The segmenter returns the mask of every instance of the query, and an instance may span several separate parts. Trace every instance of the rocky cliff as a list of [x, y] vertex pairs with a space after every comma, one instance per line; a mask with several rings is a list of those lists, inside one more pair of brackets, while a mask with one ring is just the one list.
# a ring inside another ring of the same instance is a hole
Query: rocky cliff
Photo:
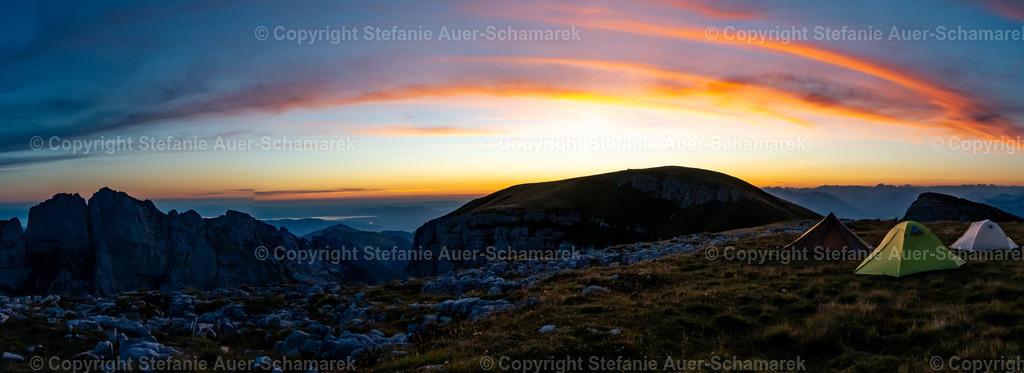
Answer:
[[[470, 202], [450, 214], [430, 221], [415, 231], [414, 250], [430, 250], [436, 259], [443, 248], [453, 252], [479, 252], [493, 246], [496, 252], [508, 249], [523, 252], [555, 251], [573, 246], [585, 247], [664, 239], [690, 233], [713, 232], [767, 224], [789, 219], [818, 219], [820, 215], [771, 195], [739, 179], [718, 172], [684, 167], [662, 167], [653, 169], [630, 170], [565, 180], [514, 186]], [[487, 258], [478, 258], [466, 260], [424, 260], [410, 263], [410, 272], [416, 275], [431, 275], [462, 267], [479, 267]]]
[[987, 219], [998, 222], [1024, 221], [1021, 217], [1010, 214], [992, 206], [944, 194], [928, 192], [920, 195], [911, 205], [904, 216], [903, 221], [911, 220], [923, 222], [942, 221], [961, 221], [968, 222], [979, 221]]
[[87, 201], [77, 194], [60, 194], [30, 209], [28, 227], [22, 236], [20, 223], [16, 219], [0, 225], [0, 287], [14, 293], [105, 294], [142, 289], [174, 290], [187, 288], [206, 289], [287, 282], [317, 283], [369, 280], [366, 271], [339, 260], [299, 260], [299, 252], [307, 252], [306, 257], [331, 250], [259, 221], [246, 214], [233, 211], [217, 218], [205, 219], [194, 211], [162, 213], [151, 201], [142, 201], [104, 187]]
[[24, 233], [19, 219], [15, 218], [10, 220], [0, 220], [0, 291], [7, 291], [23, 287], [28, 277], [28, 269], [25, 263], [25, 244]]

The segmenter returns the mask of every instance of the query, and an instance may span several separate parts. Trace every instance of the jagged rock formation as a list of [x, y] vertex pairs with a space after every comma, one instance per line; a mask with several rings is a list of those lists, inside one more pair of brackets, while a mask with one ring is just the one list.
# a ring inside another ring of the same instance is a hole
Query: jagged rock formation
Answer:
[[987, 219], [998, 222], [1024, 221], [1021, 217], [1013, 215], [991, 206], [944, 194], [928, 192], [920, 195], [910, 206], [904, 216], [903, 221], [909, 220], [922, 222], [945, 221], [961, 221], [968, 222], [979, 221]]
[[22, 287], [27, 279], [29, 270], [25, 264], [25, 244], [24, 233], [19, 219], [14, 218], [9, 220], [0, 220], [0, 291], [16, 289]]
[[[497, 253], [510, 248], [515, 251], [553, 251], [573, 246], [584, 247], [665, 239], [689, 233], [712, 232], [762, 225], [790, 219], [819, 219], [820, 215], [771, 195], [741, 180], [718, 172], [684, 167], [662, 167], [653, 169], [630, 170], [552, 182], [517, 185], [470, 202], [452, 213], [429, 222], [416, 230], [413, 250], [430, 250], [437, 259], [443, 248], [452, 252], [481, 252], [492, 246]], [[484, 254], [471, 259], [413, 261], [409, 270], [415, 275], [433, 275], [464, 267], [477, 267], [487, 259]]]
[[[151, 201], [142, 201], [104, 187], [87, 201], [77, 194], [60, 194], [30, 209], [28, 227], [20, 240], [20, 224], [17, 220], [0, 225], [0, 287], [17, 293], [108, 294], [131, 290], [146, 289], [174, 290], [188, 288], [206, 289], [270, 284], [280, 282], [320, 283], [325, 282], [365, 281], [370, 279], [364, 270], [344, 262], [328, 260], [298, 260], [301, 250], [311, 254], [329, 249], [317, 246], [282, 229], [275, 228], [243, 213], [232, 211], [218, 218], [204, 219], [196, 211], [162, 213]], [[257, 253], [259, 247], [266, 248], [261, 258]], [[17, 262], [21, 251], [25, 253], [23, 262]]]

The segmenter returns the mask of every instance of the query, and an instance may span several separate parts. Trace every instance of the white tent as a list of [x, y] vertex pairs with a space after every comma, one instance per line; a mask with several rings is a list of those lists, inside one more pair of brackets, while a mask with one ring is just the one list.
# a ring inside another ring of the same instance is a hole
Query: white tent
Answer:
[[962, 236], [950, 247], [963, 250], [985, 250], [1014, 249], [1019, 247], [1011, 239], [1007, 237], [1001, 227], [996, 223], [986, 219], [982, 221], [972, 223], [966, 233]]

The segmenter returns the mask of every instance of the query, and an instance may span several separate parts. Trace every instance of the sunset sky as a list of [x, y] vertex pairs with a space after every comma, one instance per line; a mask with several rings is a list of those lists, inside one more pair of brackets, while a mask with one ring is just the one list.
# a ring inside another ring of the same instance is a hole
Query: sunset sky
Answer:
[[[487, 2], [458, 1], [204, 2], [2, 1], [0, 10], [0, 202], [42, 201], [59, 192], [90, 194], [105, 185], [140, 198], [234, 198], [283, 199], [481, 195], [512, 185], [635, 168], [678, 165], [722, 171], [760, 186], [815, 186], [825, 184], [1024, 184], [1024, 148], [1017, 141], [1024, 129], [1024, 6], [1012, 1], [886, 1], [850, 2], [700, 1], [537, 1]], [[570, 40], [486, 40], [490, 30], [555, 30]], [[433, 32], [432, 41], [365, 40], [377, 28]], [[119, 139], [133, 142], [111, 151], [75, 151], [74, 145]], [[438, 40], [442, 31], [479, 30], [478, 40]], [[292, 144], [307, 139], [329, 148], [261, 148], [261, 143]], [[206, 150], [172, 148], [184, 140], [208, 145]], [[1017, 40], [940, 40], [971, 38], [981, 32], [983, 37], [1006, 36]], [[311, 30], [322, 38], [299, 42], [300, 30]], [[256, 146], [244, 150], [213, 147], [239, 142]], [[896, 40], [918, 30], [928, 40]], [[151, 139], [166, 141], [169, 149], [153, 150]]]

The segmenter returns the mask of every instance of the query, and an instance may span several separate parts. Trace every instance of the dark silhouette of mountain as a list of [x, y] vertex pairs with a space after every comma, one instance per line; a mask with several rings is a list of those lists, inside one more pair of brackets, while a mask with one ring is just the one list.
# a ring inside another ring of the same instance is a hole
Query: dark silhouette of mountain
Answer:
[[923, 222], [944, 221], [959, 221], [970, 222], [988, 219], [998, 222], [1023, 221], [1020, 217], [1007, 213], [997, 208], [984, 204], [971, 201], [953, 196], [936, 193], [923, 193], [913, 203], [907, 211], [903, 219]]
[[[193, 210], [180, 214], [173, 210], [166, 214], [158, 210], [150, 200], [142, 201], [104, 187], [87, 201], [77, 194], [60, 194], [30, 209], [28, 227], [20, 240], [10, 220], [0, 228], [0, 257], [13, 258], [24, 256], [22, 262], [12, 259], [2, 272], [7, 289], [16, 293], [111, 294], [129, 290], [150, 289], [173, 290], [188, 288], [206, 289], [290, 282], [306, 283], [367, 281], [370, 276], [361, 268], [342, 262], [293, 260], [288, 258], [302, 251], [323, 250], [283, 229], [278, 229], [241, 212], [231, 211], [217, 218], [205, 219]], [[25, 278], [11, 277], [24, 272]]]
[[305, 236], [310, 233], [324, 229], [333, 225], [339, 224], [337, 220], [329, 220], [314, 218], [303, 218], [299, 219], [262, 219], [260, 220], [275, 227], [284, 228], [298, 236]]
[[383, 259], [378, 255], [374, 254], [375, 250], [397, 250], [407, 252], [412, 246], [411, 238], [404, 238], [401, 233], [411, 237], [411, 233], [405, 232], [382, 233], [362, 231], [347, 226], [343, 224], [337, 224], [327, 228], [307, 234], [304, 238], [308, 239], [316, 246], [337, 249], [356, 250], [356, 255], [348, 263], [364, 270], [368, 273], [373, 282], [380, 283], [405, 277], [405, 270], [408, 264], [408, 260]]
[[22, 288], [25, 284], [28, 278], [29, 270], [25, 264], [25, 243], [24, 234], [20, 220], [17, 217], [9, 220], [0, 220], [0, 290], [10, 291], [16, 289]]
[[[551, 182], [516, 185], [472, 201], [447, 215], [430, 221], [415, 231], [414, 248], [431, 250], [439, 257], [442, 250], [480, 252], [492, 245], [496, 250], [533, 251], [554, 251], [571, 246], [584, 247], [663, 239], [689, 233], [721, 231], [767, 224], [789, 219], [821, 219], [820, 215], [797, 205], [773, 196], [737, 178], [713, 171], [681, 167], [661, 167], [652, 169], [629, 170]], [[480, 265], [485, 258], [473, 260], [434, 260], [411, 263], [410, 269], [414, 274], [423, 275], [445, 272], [456, 267]]]
[[387, 230], [389, 231], [385, 231], [379, 232], [382, 234], [409, 241], [410, 245], [414, 238], [414, 232], [398, 231], [393, 231]]
[[824, 215], [832, 213], [838, 216], [847, 217], [860, 217], [866, 214], [859, 209], [831, 194], [824, 192], [800, 192], [782, 188], [774, 188], [770, 189], [766, 188], [766, 191], [775, 196], [805, 207], [819, 214]]

